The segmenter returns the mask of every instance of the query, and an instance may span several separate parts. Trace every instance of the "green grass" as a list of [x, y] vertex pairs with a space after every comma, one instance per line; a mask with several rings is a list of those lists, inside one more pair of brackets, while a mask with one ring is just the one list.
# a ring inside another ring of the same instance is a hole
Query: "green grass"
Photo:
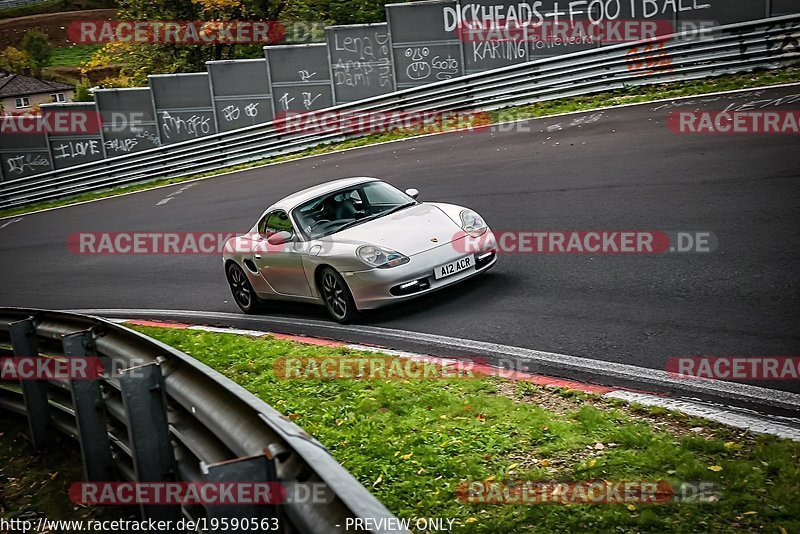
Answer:
[[75, 45], [68, 47], [55, 48], [54, 47], [50, 67], [76, 67], [80, 66], [90, 59], [93, 53], [103, 47], [103, 45], [88, 44], [90, 45]]
[[[540, 117], [556, 114], [588, 110], [601, 107], [704, 94], [713, 92], [760, 87], [800, 81], [800, 67], [788, 67], [783, 69], [717, 77], [694, 81], [631, 87], [620, 90], [590, 95], [553, 100], [488, 112], [489, 122], [494, 123]], [[0, 211], [0, 217], [13, 216], [43, 209], [68, 205], [83, 201], [110, 197], [122, 194], [219, 174], [262, 166], [271, 163], [284, 162], [303, 157], [317, 155], [389, 141], [414, 137], [419, 134], [396, 131], [374, 134], [338, 142], [324, 144], [292, 154], [265, 158], [254, 162], [232, 166], [226, 168], [179, 178], [158, 178], [130, 185], [21, 206]]]
[[[161, 328], [135, 327], [142, 332], [192, 355], [234, 380], [288, 416], [325, 445], [337, 460], [394, 513], [403, 518], [439, 517], [456, 519], [457, 532], [741, 532], [800, 532], [800, 443], [746, 433], [670, 412], [657, 411], [642, 414], [591, 395], [578, 395], [490, 377], [474, 380], [401, 380], [385, 381], [353, 380], [283, 380], [272, 374], [275, 358], [358, 355], [349, 349], [311, 346], [281, 340]], [[604, 505], [467, 505], [456, 500], [456, 487], [464, 480], [484, 480], [492, 477], [496, 480], [666, 480], [672, 483], [706, 481], [720, 485], [721, 500], [710, 503], [674, 503], [644, 506]]]

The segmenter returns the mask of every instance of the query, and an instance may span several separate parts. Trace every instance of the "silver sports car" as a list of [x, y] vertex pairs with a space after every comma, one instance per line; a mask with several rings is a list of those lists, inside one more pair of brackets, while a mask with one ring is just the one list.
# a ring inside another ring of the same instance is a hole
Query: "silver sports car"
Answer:
[[309, 188], [284, 198], [268, 208], [249, 233], [228, 240], [223, 257], [225, 270], [235, 302], [246, 313], [255, 312], [265, 300], [291, 300], [324, 304], [333, 318], [342, 323], [352, 321], [360, 312], [413, 298], [467, 279], [491, 268], [496, 263], [497, 247], [494, 236], [480, 215], [470, 209], [450, 204], [417, 201], [418, 191], [411, 189], [403, 192], [382, 181], [363, 177], [337, 180]]

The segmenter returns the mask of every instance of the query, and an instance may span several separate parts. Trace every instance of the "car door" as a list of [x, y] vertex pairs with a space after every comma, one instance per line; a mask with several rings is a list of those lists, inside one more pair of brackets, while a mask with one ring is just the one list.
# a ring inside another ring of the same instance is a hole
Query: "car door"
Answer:
[[[308, 284], [303, 267], [303, 245], [298, 236], [287, 213], [283, 210], [274, 210], [265, 217], [259, 226], [260, 240], [253, 246], [253, 260], [261, 275], [277, 293], [295, 296], [311, 296], [311, 290]], [[281, 245], [273, 245], [268, 242], [269, 238], [279, 232], [289, 232], [293, 234], [293, 239]]]

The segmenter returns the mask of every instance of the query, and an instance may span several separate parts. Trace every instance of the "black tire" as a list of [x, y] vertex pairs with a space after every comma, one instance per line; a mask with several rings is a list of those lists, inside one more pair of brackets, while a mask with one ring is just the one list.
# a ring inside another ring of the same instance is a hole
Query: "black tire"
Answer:
[[255, 293], [246, 275], [240, 266], [235, 263], [230, 263], [226, 270], [227, 279], [235, 302], [244, 313], [251, 314], [256, 313], [261, 307], [261, 302]]
[[334, 320], [340, 323], [345, 324], [352, 322], [359, 316], [354, 300], [348, 286], [340, 274], [331, 267], [325, 267], [320, 271], [319, 280], [320, 285], [319, 289], [329, 313]]

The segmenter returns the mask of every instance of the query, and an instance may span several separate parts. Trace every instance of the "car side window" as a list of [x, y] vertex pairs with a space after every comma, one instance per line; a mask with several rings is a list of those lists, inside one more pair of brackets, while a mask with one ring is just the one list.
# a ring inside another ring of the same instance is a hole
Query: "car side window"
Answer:
[[262, 232], [267, 238], [274, 234], [283, 231], [294, 233], [292, 225], [286, 212], [282, 210], [276, 210], [268, 215], [265, 219], [265, 223]]

